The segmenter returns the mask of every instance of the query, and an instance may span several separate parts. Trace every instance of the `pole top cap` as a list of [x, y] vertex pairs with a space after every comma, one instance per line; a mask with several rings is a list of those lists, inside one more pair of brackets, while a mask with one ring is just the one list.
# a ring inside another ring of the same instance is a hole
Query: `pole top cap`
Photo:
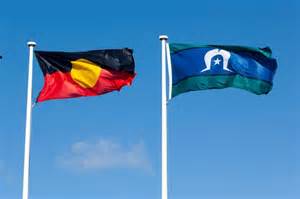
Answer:
[[168, 36], [166, 35], [160, 35], [159, 38], [161, 40], [168, 40]]
[[33, 41], [28, 41], [30, 42], [27, 42], [28, 47], [35, 47], [36, 45], [37, 44]]

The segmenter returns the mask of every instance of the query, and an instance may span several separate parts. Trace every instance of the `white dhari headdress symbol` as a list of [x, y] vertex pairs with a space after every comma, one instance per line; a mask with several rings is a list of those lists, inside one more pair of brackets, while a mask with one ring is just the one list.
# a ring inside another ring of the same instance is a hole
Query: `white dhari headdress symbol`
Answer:
[[[206, 67], [201, 72], [207, 71], [211, 69], [211, 59], [217, 55], [221, 55], [223, 58], [223, 70], [227, 71], [232, 72], [228, 67], [228, 62], [231, 55], [230, 52], [226, 51], [227, 50], [214, 49], [209, 51], [205, 54], [204, 59]], [[219, 64], [220, 60], [214, 60], [216, 61], [214, 62]]]

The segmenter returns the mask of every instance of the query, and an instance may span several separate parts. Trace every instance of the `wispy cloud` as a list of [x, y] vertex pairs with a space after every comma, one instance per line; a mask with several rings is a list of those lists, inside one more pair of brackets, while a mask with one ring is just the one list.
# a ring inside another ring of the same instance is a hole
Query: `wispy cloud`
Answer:
[[136, 144], [129, 146], [124, 146], [113, 140], [100, 138], [95, 141], [80, 141], [72, 144], [68, 152], [63, 155], [58, 157], [58, 164], [64, 168], [75, 170], [101, 170], [106, 169], [121, 168], [140, 169], [152, 173], [152, 168], [149, 160], [147, 154], [144, 143], [142, 141]]

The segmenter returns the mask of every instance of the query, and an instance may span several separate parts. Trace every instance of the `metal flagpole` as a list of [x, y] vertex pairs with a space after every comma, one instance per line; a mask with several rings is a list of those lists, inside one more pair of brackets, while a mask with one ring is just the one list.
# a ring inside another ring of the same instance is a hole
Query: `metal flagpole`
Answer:
[[22, 199], [28, 199], [29, 185], [29, 171], [30, 151], [30, 146], [31, 126], [31, 122], [32, 102], [32, 83], [33, 63], [33, 50], [36, 45], [36, 43], [31, 41], [27, 43], [27, 44], [29, 48], [29, 63], [28, 68], [29, 66], [28, 75], [28, 79], [27, 96], [27, 100], [26, 119], [25, 140], [24, 161], [23, 182], [23, 195]]
[[161, 59], [162, 65], [162, 199], [168, 199], [168, 189], [167, 160], [167, 108], [166, 87], [166, 41], [168, 40], [168, 36], [164, 35], [160, 35], [159, 39], [160, 38], [162, 46], [162, 55]]

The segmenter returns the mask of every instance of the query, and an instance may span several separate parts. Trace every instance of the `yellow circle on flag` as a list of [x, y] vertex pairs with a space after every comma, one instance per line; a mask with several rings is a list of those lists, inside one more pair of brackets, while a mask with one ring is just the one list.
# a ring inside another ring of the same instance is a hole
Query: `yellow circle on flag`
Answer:
[[71, 61], [72, 65], [72, 68], [70, 73], [73, 80], [81, 86], [81, 87], [86, 88], [90, 88], [94, 87], [97, 82], [101, 72], [101, 67], [85, 59], [79, 59], [75, 61]]

